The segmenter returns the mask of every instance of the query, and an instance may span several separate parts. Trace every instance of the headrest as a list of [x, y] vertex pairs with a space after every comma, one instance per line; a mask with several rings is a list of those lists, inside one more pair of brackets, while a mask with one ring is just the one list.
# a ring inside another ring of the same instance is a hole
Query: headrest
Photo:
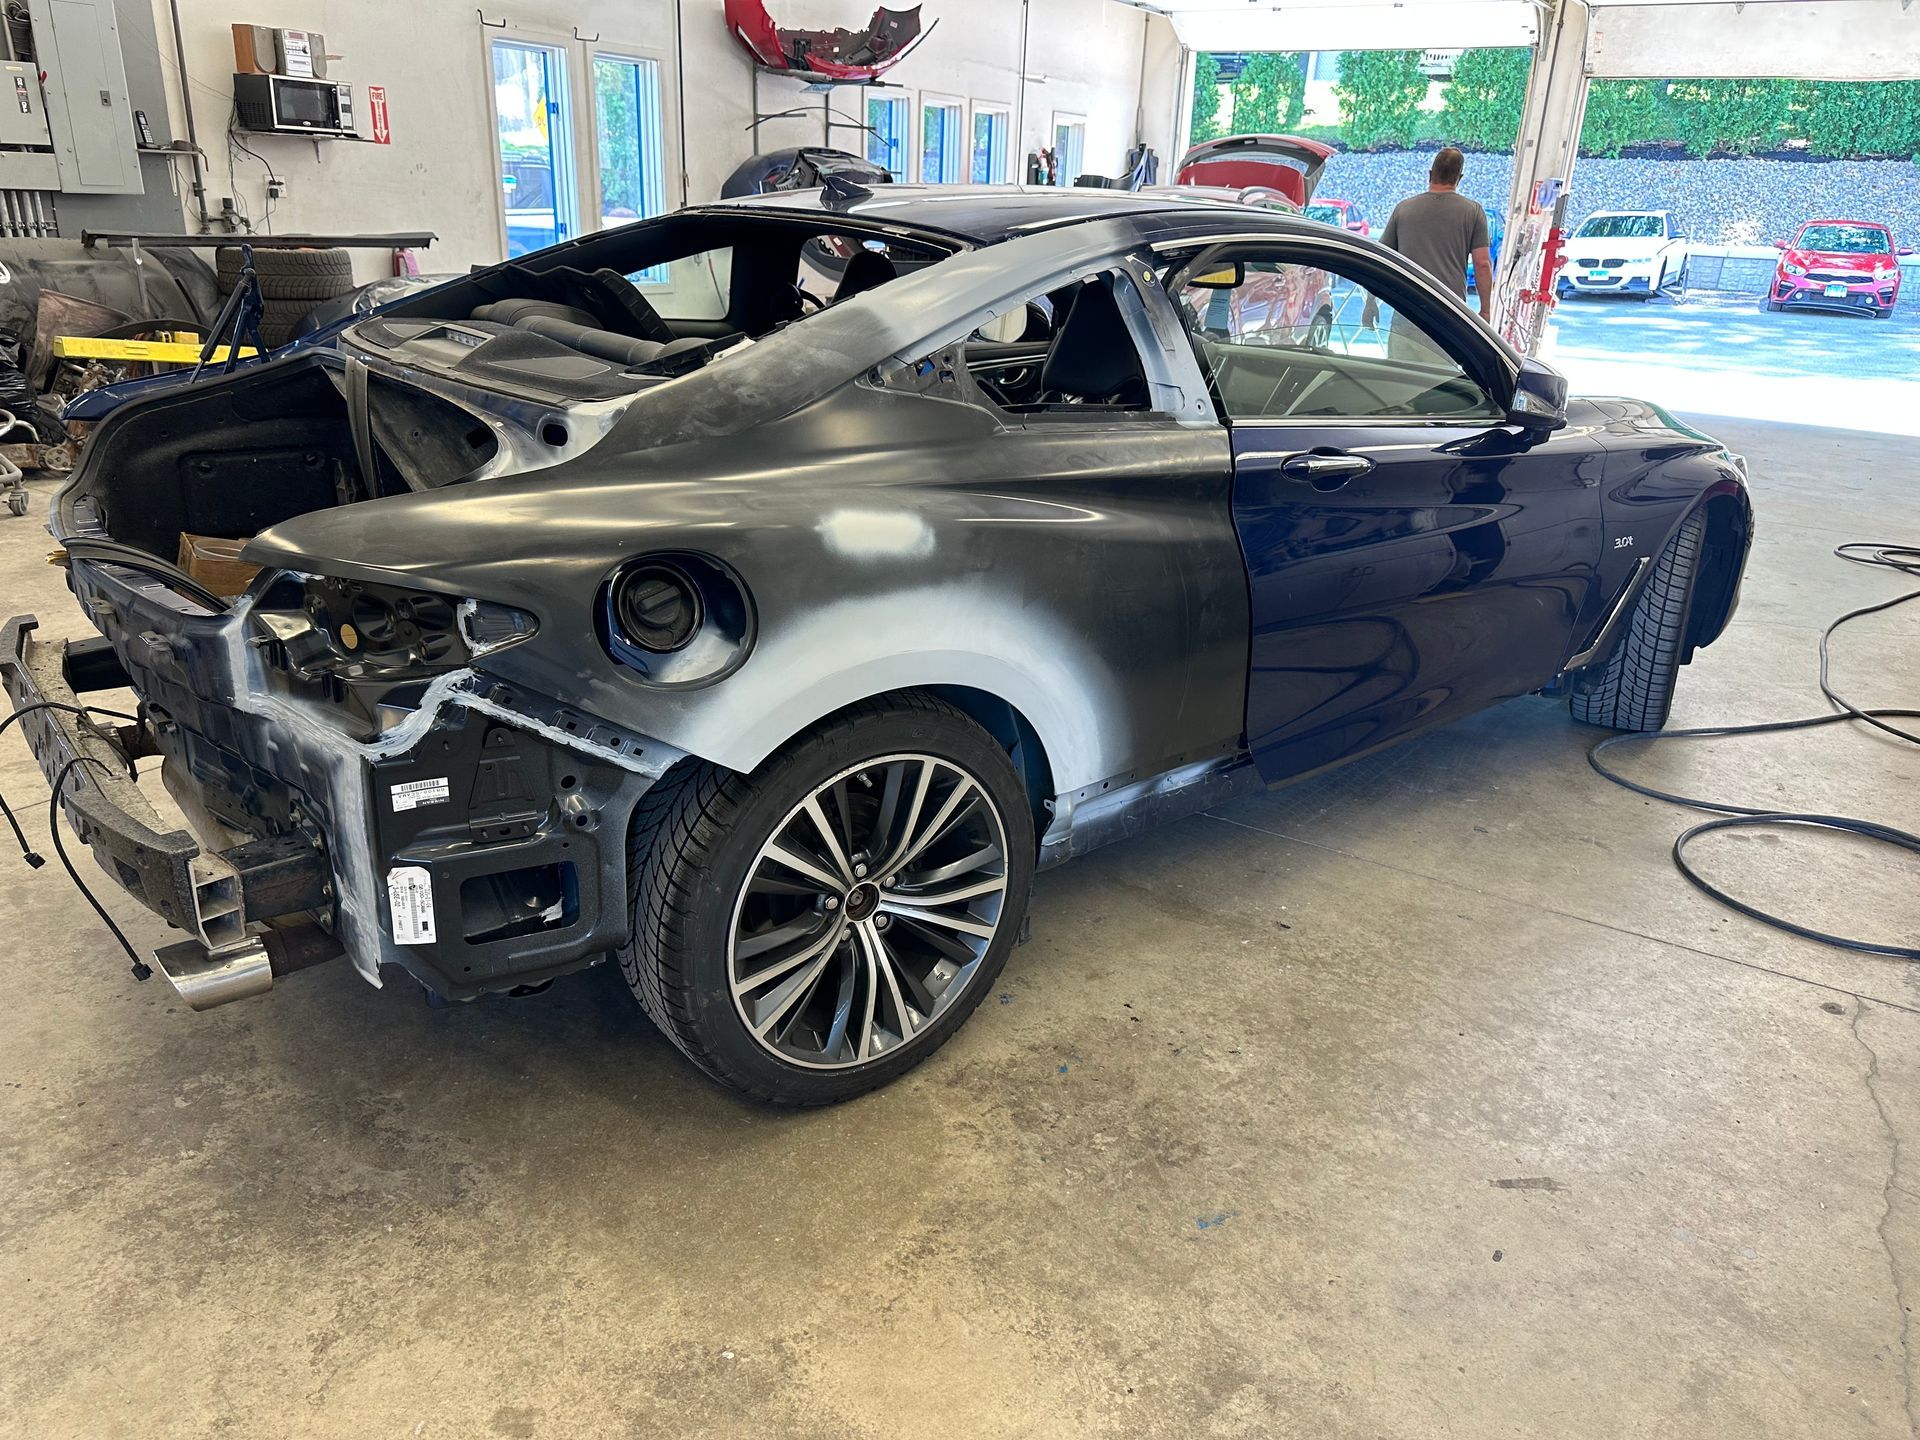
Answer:
[[886, 254], [863, 247], [851, 257], [835, 294], [836, 303], [876, 288], [898, 278], [898, 269]]
[[1148, 390], [1135, 342], [1125, 323], [1107, 279], [1098, 277], [1083, 283], [1049, 353], [1042, 372], [1041, 389], [1091, 400], [1120, 397], [1130, 401], [1144, 401]]

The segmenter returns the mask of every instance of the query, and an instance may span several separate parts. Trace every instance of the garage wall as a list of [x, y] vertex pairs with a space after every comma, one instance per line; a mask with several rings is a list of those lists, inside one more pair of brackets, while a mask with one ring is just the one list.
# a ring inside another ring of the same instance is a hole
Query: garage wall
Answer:
[[[278, 232], [433, 230], [441, 237], [421, 262], [429, 270], [455, 270], [503, 256], [484, 35], [481, 16], [540, 39], [598, 36], [605, 44], [654, 53], [663, 61], [669, 188], [679, 200], [682, 152], [675, 114], [675, 0], [491, 0], [476, 7], [472, 0], [273, 0], [178, 0], [195, 115], [207, 157], [211, 209], [229, 194], [261, 225], [266, 224], [265, 166], [243, 154], [230, 167], [226, 135], [231, 114], [232, 24], [235, 20], [324, 32], [329, 52], [341, 55], [329, 75], [354, 84], [362, 134], [369, 133], [365, 87], [386, 86], [392, 130], [391, 145], [243, 135], [288, 185], [270, 220]], [[1056, 112], [1086, 119], [1085, 168], [1095, 173], [1116, 173], [1143, 117], [1145, 138], [1166, 156], [1174, 103], [1158, 91], [1177, 82], [1178, 46], [1166, 21], [1110, 0], [1033, 0], [1029, 21], [1024, 108], [1019, 81], [1022, 0], [927, 0], [925, 14], [941, 26], [890, 78], [912, 99], [916, 173], [921, 98], [1005, 103], [1021, 116], [1015, 179], [1028, 149], [1050, 141]], [[751, 153], [750, 71], [744, 53], [725, 31], [721, 0], [679, 0], [684, 17], [688, 123], [685, 134], [686, 198], [713, 198], [726, 175]], [[760, 148], [820, 142], [819, 98], [778, 77], [762, 77], [762, 110], [807, 106], [808, 117], [766, 125]], [[826, 27], [861, 23], [871, 11], [865, 0], [774, 0], [773, 10], [785, 25]], [[185, 134], [167, 0], [154, 0], [160, 55], [175, 132]], [[865, 116], [862, 92], [848, 89], [836, 101], [843, 114]], [[384, 253], [358, 259], [363, 279], [386, 272]], [[840, 130], [835, 144], [857, 150], [862, 134]], [[1143, 57], [1153, 98], [1142, 115]]]

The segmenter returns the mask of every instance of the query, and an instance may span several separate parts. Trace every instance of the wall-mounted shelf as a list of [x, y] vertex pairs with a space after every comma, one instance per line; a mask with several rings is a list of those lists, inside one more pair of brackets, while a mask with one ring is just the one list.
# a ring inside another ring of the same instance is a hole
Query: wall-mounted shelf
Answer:
[[871, 129], [863, 121], [837, 116], [832, 109], [834, 92], [842, 88], [899, 90], [905, 88], [882, 79], [838, 79], [805, 71], [799, 71], [754, 63], [751, 67], [751, 96], [753, 149], [756, 154], [760, 152], [760, 129], [763, 122], [802, 116], [810, 112], [811, 106], [798, 106], [775, 112], [765, 112], [760, 107], [760, 78], [763, 74], [801, 83], [804, 90], [821, 95], [823, 131], [823, 143], [831, 147], [834, 129], [855, 129], [871, 134]]

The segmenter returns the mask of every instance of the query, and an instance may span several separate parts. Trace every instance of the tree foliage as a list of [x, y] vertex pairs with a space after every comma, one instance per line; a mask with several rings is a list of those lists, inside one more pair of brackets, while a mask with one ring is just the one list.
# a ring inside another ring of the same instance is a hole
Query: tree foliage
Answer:
[[1531, 68], [1531, 50], [1515, 47], [1484, 47], [1467, 49], [1456, 60], [1450, 81], [1445, 90], [1441, 118], [1451, 142], [1465, 148], [1490, 151], [1511, 151], [1517, 134]]
[[[1920, 158], [1920, 81], [1836, 82], [1777, 79], [1602, 79], [1591, 82], [1580, 149], [1587, 154], [1616, 156], [1631, 146], [1669, 145], [1693, 156], [1764, 153], [1792, 147], [1826, 158]], [[1335, 91], [1341, 110], [1340, 138], [1352, 148], [1401, 148], [1433, 133], [1433, 121], [1449, 142], [1474, 150], [1511, 151], [1518, 130], [1532, 58], [1525, 47], [1468, 48], [1458, 57], [1439, 112], [1423, 130], [1420, 108], [1430, 89], [1419, 51], [1344, 51]], [[1293, 130], [1304, 114], [1305, 77], [1300, 57], [1264, 52], [1249, 57], [1233, 87], [1233, 129], [1251, 133]], [[1213, 56], [1203, 53], [1196, 60], [1192, 136], [1195, 143], [1228, 133], [1220, 113], [1220, 70]]]
[[1795, 126], [1818, 153], [1837, 156], [1886, 156], [1920, 159], [1920, 83], [1909, 81], [1841, 83], [1797, 82]]
[[1615, 155], [1633, 145], [1671, 144], [1694, 156], [1759, 154], [1793, 146], [1829, 158], [1880, 157], [1912, 158], [1920, 154], [1920, 82], [1842, 82], [1769, 79], [1615, 80], [1593, 81], [1580, 145], [1588, 154]]
[[1219, 120], [1220, 98], [1220, 73], [1218, 64], [1211, 53], [1200, 52], [1195, 61], [1190, 143], [1197, 144], [1222, 136], [1225, 132]]
[[1342, 112], [1341, 134], [1346, 143], [1356, 148], [1406, 147], [1413, 140], [1421, 102], [1426, 98], [1431, 82], [1421, 67], [1422, 50], [1343, 51], [1340, 62], [1341, 74], [1333, 87]]
[[1276, 133], [1288, 131], [1298, 124], [1305, 111], [1305, 70], [1294, 56], [1264, 51], [1249, 57], [1231, 87], [1233, 103], [1233, 128], [1240, 133]]
[[1676, 130], [1680, 122], [1672, 113], [1667, 81], [1646, 79], [1596, 80], [1590, 84], [1580, 144], [1584, 153], [1617, 156], [1624, 148]]

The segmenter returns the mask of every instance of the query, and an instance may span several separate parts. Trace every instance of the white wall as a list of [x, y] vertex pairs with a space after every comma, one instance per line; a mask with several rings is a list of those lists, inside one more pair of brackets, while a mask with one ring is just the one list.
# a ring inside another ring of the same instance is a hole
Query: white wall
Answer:
[[[261, 224], [266, 210], [264, 166], [243, 156], [229, 169], [226, 135], [231, 111], [232, 21], [322, 31], [335, 61], [329, 76], [354, 84], [362, 134], [369, 133], [365, 87], [386, 86], [393, 137], [390, 146], [244, 135], [288, 185], [270, 221], [277, 232], [333, 233], [428, 229], [441, 238], [421, 259], [428, 270], [456, 270], [502, 258], [499, 186], [493, 149], [485, 36], [522, 31], [535, 38], [600, 37], [602, 43], [659, 55], [667, 106], [675, 106], [675, 0], [483, 0], [412, 0], [179, 0], [195, 116], [207, 159], [211, 204], [230, 194]], [[1164, 87], [1177, 83], [1178, 45], [1167, 22], [1111, 0], [1031, 0], [1023, 132], [1012, 163], [1017, 180], [1027, 151], [1050, 140], [1056, 111], [1086, 117], [1086, 169], [1116, 174], [1138, 133], [1167, 156], [1174, 106]], [[940, 27], [890, 75], [913, 101], [916, 168], [921, 94], [1019, 106], [1021, 0], [926, 0], [924, 15]], [[685, 24], [687, 199], [713, 199], [726, 175], [752, 152], [749, 66], [744, 52], [726, 31], [721, 0], [679, 0]], [[760, 149], [820, 141], [819, 99], [788, 80], [762, 76], [762, 109], [808, 106], [808, 117], [764, 126]], [[872, 11], [866, 0], [773, 0], [771, 9], [783, 26], [860, 25]], [[176, 133], [183, 133], [166, 0], [154, 1]], [[666, 157], [670, 192], [680, 201], [680, 137], [670, 113]], [[836, 98], [841, 113], [864, 118], [863, 93], [849, 88]], [[359, 257], [363, 278], [386, 272], [384, 251]], [[860, 132], [838, 131], [840, 148], [862, 149]], [[482, 29], [481, 18], [507, 21], [508, 31]], [[1143, 106], [1143, 55], [1150, 103]]]

